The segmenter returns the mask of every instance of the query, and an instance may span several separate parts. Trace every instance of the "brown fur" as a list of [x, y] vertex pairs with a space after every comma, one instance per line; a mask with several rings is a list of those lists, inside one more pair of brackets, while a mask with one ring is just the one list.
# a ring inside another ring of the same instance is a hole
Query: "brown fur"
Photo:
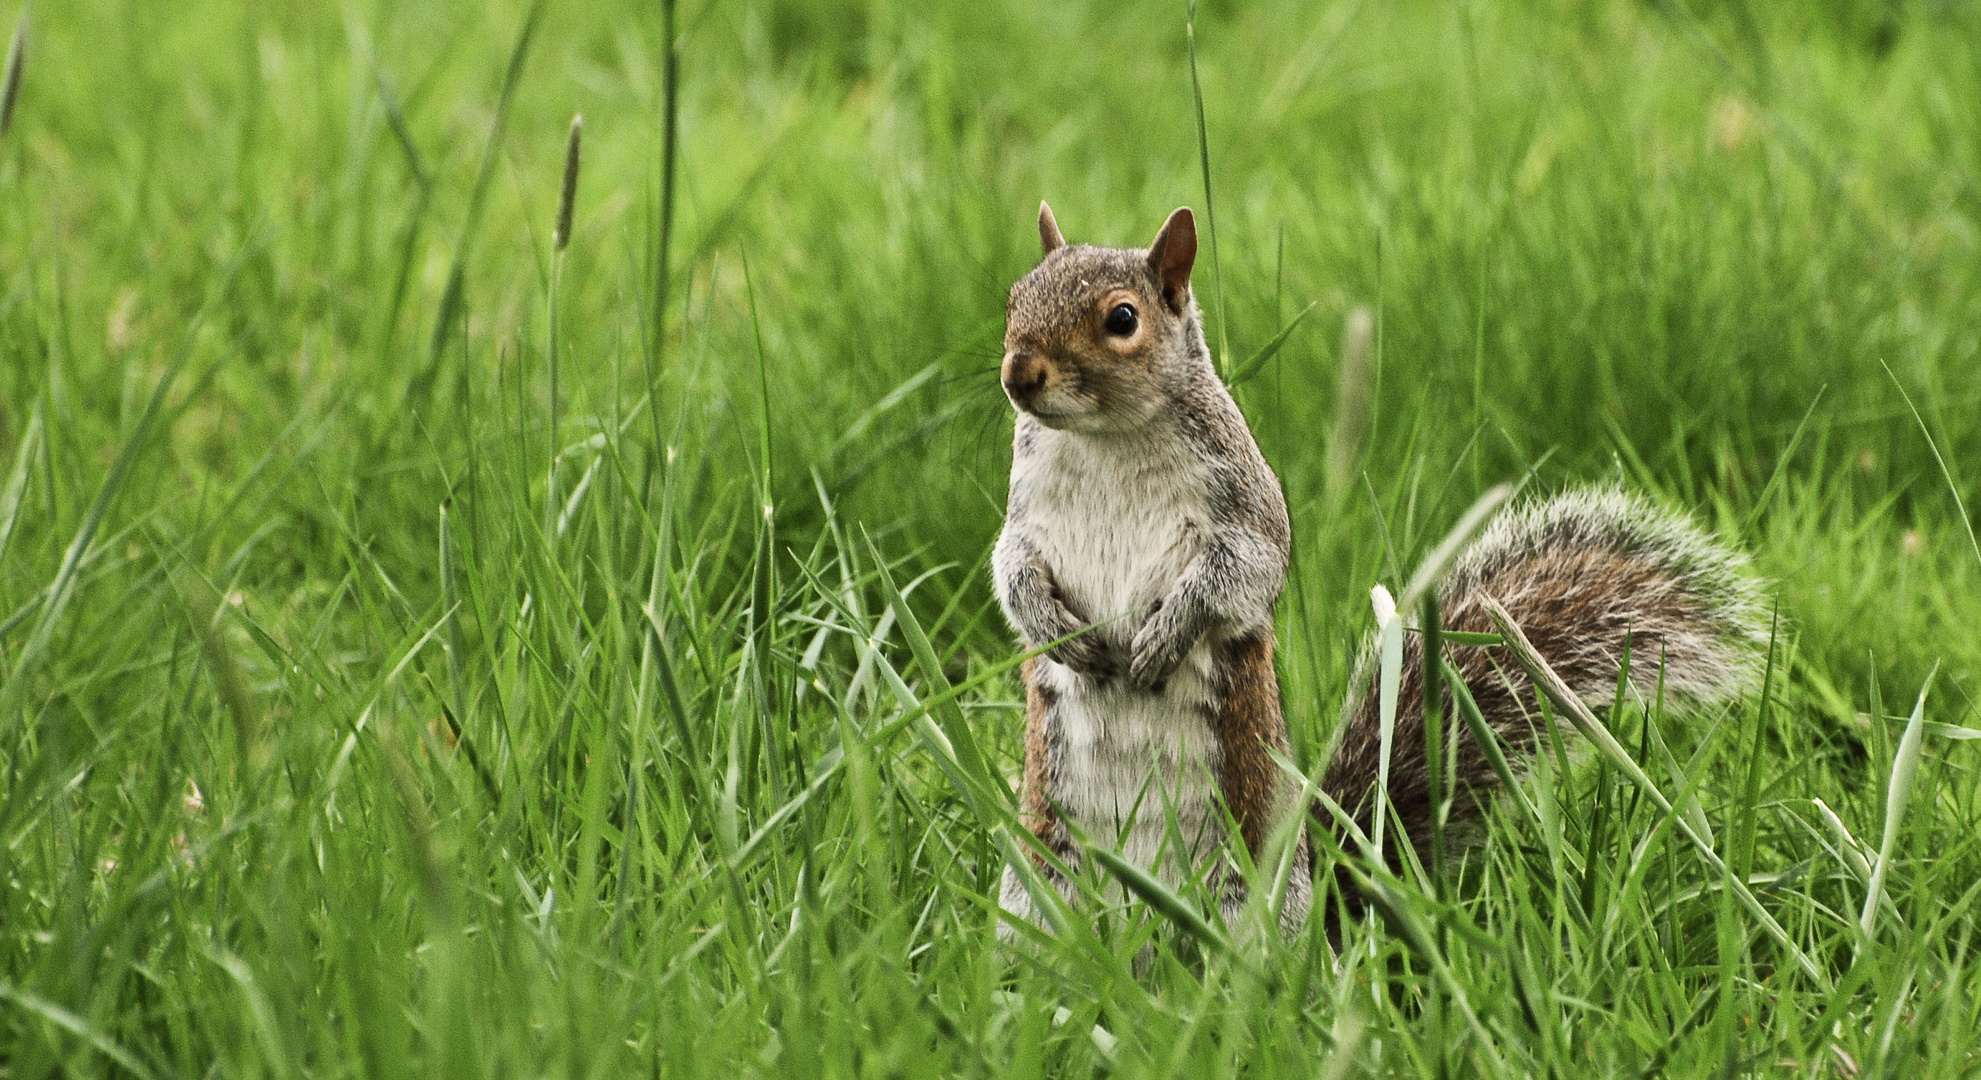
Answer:
[[1252, 856], [1259, 857], [1283, 801], [1281, 773], [1271, 754], [1288, 752], [1288, 738], [1273, 661], [1273, 639], [1269, 629], [1219, 644], [1213, 654], [1220, 685], [1213, 726], [1220, 748], [1220, 787], [1225, 803], [1239, 826], [1239, 832]]
[[1023, 661], [1020, 671], [1026, 690], [1026, 725], [1024, 739], [1024, 769], [1021, 784], [1021, 814], [1024, 825], [1049, 847], [1058, 852], [1064, 848], [1065, 832], [1049, 797], [1052, 787], [1051, 764], [1051, 744], [1057, 736], [1053, 711], [1057, 704], [1057, 692], [1041, 685], [1033, 676], [1036, 658]]

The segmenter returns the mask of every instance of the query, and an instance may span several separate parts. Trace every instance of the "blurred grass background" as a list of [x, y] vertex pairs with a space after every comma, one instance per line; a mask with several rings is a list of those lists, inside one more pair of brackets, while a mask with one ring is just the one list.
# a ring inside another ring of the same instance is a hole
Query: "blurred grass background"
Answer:
[[[1325, 745], [1378, 580], [1395, 585], [1485, 487], [1620, 479], [1692, 510], [1755, 553], [1783, 619], [1772, 704], [1665, 729], [1692, 762], [1715, 825], [1833, 983], [1799, 982], [1693, 858], [1600, 767], [1536, 777], [1560, 811], [1538, 822], [1498, 814], [1461, 877], [1465, 920], [1439, 965], [1380, 924], [1301, 936], [1254, 966], [1158, 943], [1154, 973], [1133, 970], [1152, 928], [1128, 908], [1098, 919], [1096, 944], [1014, 961], [991, 943], [998, 850], [911, 732], [947, 682], [994, 766], [1018, 760], [1013, 654], [983, 568], [1001, 514], [1010, 414], [995, 384], [1004, 288], [1033, 264], [1040, 197], [1075, 241], [1142, 245], [1175, 205], [1204, 205], [1183, 6], [690, 2], [677, 13], [680, 151], [665, 311], [656, 304], [665, 40], [654, 4], [230, 4], [37, 6], [0, 165], [0, 760], [0, 1060], [13, 1075], [819, 1074], [1406, 1075], [1873, 1071], [1957, 1075], [1972, 1067], [1976, 784], [1965, 742], [1929, 737], [1876, 939], [1853, 938], [1864, 886], [1814, 798], [1875, 849], [1904, 713], [1937, 661], [1930, 721], [1974, 725], [1981, 559], [1956, 500], [1980, 502], [1981, 19], [1959, 3], [1203, 3], [1195, 23], [1218, 244], [1195, 278], [1212, 332], [1241, 360], [1314, 303], [1268, 368], [1236, 391], [1290, 498], [1298, 552], [1280, 623], [1284, 687], [1303, 766]], [[1377, 350], [1353, 477], [1330, 481], [1323, 451], [1339, 420], [1342, 324], [1358, 305], [1377, 311]], [[544, 345], [558, 179], [571, 115], [586, 117], [575, 233], [558, 279], [558, 430]], [[921, 663], [887, 606], [898, 584], [937, 655]]]

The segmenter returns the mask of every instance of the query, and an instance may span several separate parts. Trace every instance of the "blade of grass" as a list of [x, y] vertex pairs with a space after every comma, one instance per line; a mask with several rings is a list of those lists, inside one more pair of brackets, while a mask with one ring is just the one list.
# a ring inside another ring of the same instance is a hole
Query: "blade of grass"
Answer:
[[1210, 241], [1218, 317], [1218, 332], [1219, 346], [1217, 366], [1220, 372], [1229, 371], [1230, 363], [1226, 314], [1222, 282], [1217, 223], [1212, 192], [1211, 169], [1206, 122], [1197, 59], [1195, 28], [1196, 0], [1189, 0], [1186, 19], [1186, 39], [1196, 128], [1205, 201], [1206, 226]]
[[1882, 359], [1880, 362], [1900, 393], [1927, 442], [1940, 468], [1957, 508], [1960, 520], [1969, 538], [1971, 547], [1977, 557], [1977, 562], [1981, 562], [1981, 541], [1977, 537], [1973, 523], [1967, 512], [1958, 486], [1945, 459], [1919, 411], [1902, 384]]
[[534, 0], [527, 11], [510, 52], [488, 135], [483, 145], [480, 162], [460, 234], [449, 265], [423, 365], [409, 386], [408, 397], [414, 405], [423, 405], [431, 390], [441, 357], [450, 340], [462, 300], [467, 260], [471, 244], [477, 232], [488, 189], [498, 162], [510, 109], [545, 1]]
[[156, 1075], [137, 1058], [87, 1019], [61, 1006], [0, 981], [0, 997], [10, 1001], [23, 1010], [36, 1015], [82, 1039], [99, 1052], [140, 1078], [147, 1080]]
[[1744, 528], [1751, 529], [1768, 507], [1786, 474], [1787, 469], [1804, 435], [1815, 410], [1827, 388], [1827, 384], [1818, 390], [1795, 429], [1788, 444], [1781, 454], [1769, 479], [1745, 519]]
[[1285, 324], [1275, 336], [1234, 369], [1227, 378], [1227, 386], [1235, 387], [1249, 380], [1262, 371], [1264, 367], [1281, 349], [1297, 327], [1318, 305], [1316, 301], [1310, 303]]
[[20, 510], [33, 463], [40, 449], [43, 436], [43, 401], [37, 397], [21, 440], [14, 465], [9, 475], [4, 492], [0, 492], [0, 564], [4, 561], [20, 518]]
[[[1684, 791], [1687, 776], [1693, 771], [1693, 767], [1682, 766], [1671, 752], [1652, 711], [1645, 712], [1646, 735], [1654, 753], [1665, 768], [1672, 782]], [[1677, 800], [1681, 812], [1686, 814], [1690, 825], [1709, 844], [1714, 843], [1714, 833], [1695, 790]], [[1699, 753], [1703, 753], [1708, 743], [1703, 741], [1694, 756], [1692, 766], [1696, 767]]]
[[1499, 484], [1481, 495], [1464, 513], [1435, 549], [1421, 559], [1416, 571], [1397, 600], [1398, 610], [1409, 611], [1419, 605], [1426, 594], [1435, 587], [1449, 565], [1472, 538], [1519, 489], [1517, 485]]
[[1529, 820], [1539, 822], [1539, 812], [1520, 785], [1516, 781], [1497, 735], [1486, 721], [1457, 668], [1448, 661], [1443, 661], [1445, 677], [1444, 683], [1451, 691], [1459, 711], [1502, 787], [1514, 799]]
[[0, 137], [5, 137], [11, 129], [24, 73], [29, 30], [33, 5], [30, 1], [22, 6], [11, 41], [4, 72], [0, 77]]
[[1445, 761], [1441, 679], [1443, 664], [1442, 626], [1436, 590], [1426, 589], [1422, 602], [1421, 628], [1422, 638], [1422, 715], [1427, 777], [1427, 796], [1431, 805], [1431, 864], [1428, 869], [1435, 896], [1442, 897], [1444, 888], [1444, 822], [1449, 806], [1445, 789]]
[[1837, 840], [1839, 853], [1844, 863], [1860, 881], [1868, 884], [1872, 876], [1872, 867], [1865, 855], [1866, 848], [1857, 840], [1837, 814], [1820, 797], [1810, 800], [1820, 816]]
[[[1455, 631], [1443, 628], [1439, 635], [1446, 643], [1474, 647], [1491, 647], [1503, 644], [1503, 639], [1499, 634], [1490, 633]], [[1417, 628], [1410, 628], [1410, 632], [1421, 633]]]
[[1939, 666], [1937, 662], [1923, 684], [1895, 753], [1887, 788], [1883, 834], [1866, 893], [1858, 924], [1864, 947], [1875, 941], [1876, 917], [1892, 857], [1903, 825], [1923, 748], [1924, 706]]
[[[678, 115], [680, 52], [676, 28], [677, 0], [661, 0], [663, 62], [661, 180], [655, 260], [655, 297], [652, 315], [652, 343], [646, 354], [649, 398], [658, 405], [657, 367], [665, 338], [665, 316], [671, 288], [671, 245], [675, 198], [676, 159], [678, 152]], [[657, 413], [653, 432], [656, 448], [661, 444]]]
[[1221, 954], [1230, 953], [1230, 944], [1194, 906], [1147, 872], [1125, 859], [1105, 845], [1088, 842], [1083, 845], [1084, 852], [1125, 887], [1170, 922], [1204, 945]]

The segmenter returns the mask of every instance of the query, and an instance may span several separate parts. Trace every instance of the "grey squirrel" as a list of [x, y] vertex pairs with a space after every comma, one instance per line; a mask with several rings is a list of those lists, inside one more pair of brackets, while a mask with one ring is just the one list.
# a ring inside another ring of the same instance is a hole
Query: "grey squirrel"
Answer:
[[[1257, 859], [1271, 831], [1295, 809], [1296, 792], [1272, 757], [1289, 746], [1274, 663], [1273, 610], [1284, 583], [1292, 535], [1281, 489], [1211, 361], [1189, 282], [1198, 242], [1191, 210], [1176, 209], [1147, 250], [1067, 245], [1048, 206], [1040, 204], [1041, 262], [1010, 289], [1001, 383], [1017, 412], [1007, 515], [991, 561], [997, 598], [1026, 649], [1052, 646], [1022, 665], [1027, 711], [1020, 803], [1024, 824], [1069, 868], [1082, 861], [1072, 826], [1170, 884], [1204, 871], [1228, 920], [1244, 905], [1246, 884], [1223, 853], [1234, 838]], [[1575, 490], [1503, 512], [1460, 557], [1438, 590], [1446, 629], [1490, 633], [1484, 598], [1498, 599], [1567, 684], [1595, 706], [1613, 698], [1627, 635], [1637, 689], [1698, 706], [1732, 698], [1753, 685], [1762, 609], [1742, 556], [1679, 516], [1614, 488]], [[1421, 720], [1421, 639], [1410, 637], [1405, 653], [1388, 785], [1389, 800], [1412, 843], [1427, 845], [1432, 807]], [[1513, 760], [1533, 749], [1533, 690], [1523, 672], [1493, 647], [1453, 646], [1446, 652]], [[1369, 833], [1379, 758], [1378, 701], [1373, 689], [1346, 713], [1320, 786]], [[1454, 822], [1476, 821], [1496, 779], [1479, 745], [1457, 730]], [[1314, 893], [1310, 852], [1303, 832], [1280, 913], [1288, 930], [1304, 922]], [[1007, 866], [999, 902], [1016, 919], [1036, 918], [1021, 877]], [[1041, 860], [1042, 876], [1071, 897], [1071, 886]]]

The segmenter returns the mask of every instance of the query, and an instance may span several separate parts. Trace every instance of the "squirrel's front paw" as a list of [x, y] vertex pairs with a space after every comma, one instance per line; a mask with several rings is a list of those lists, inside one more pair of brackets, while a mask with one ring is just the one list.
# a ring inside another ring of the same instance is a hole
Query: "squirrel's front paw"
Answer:
[[1128, 677], [1133, 684], [1143, 689], [1159, 692], [1194, 642], [1195, 637], [1179, 618], [1159, 608], [1147, 621], [1132, 641]]
[[1094, 633], [1089, 634], [1066, 641], [1048, 650], [1046, 656], [1079, 674], [1103, 682], [1119, 674], [1119, 666], [1113, 654]]

